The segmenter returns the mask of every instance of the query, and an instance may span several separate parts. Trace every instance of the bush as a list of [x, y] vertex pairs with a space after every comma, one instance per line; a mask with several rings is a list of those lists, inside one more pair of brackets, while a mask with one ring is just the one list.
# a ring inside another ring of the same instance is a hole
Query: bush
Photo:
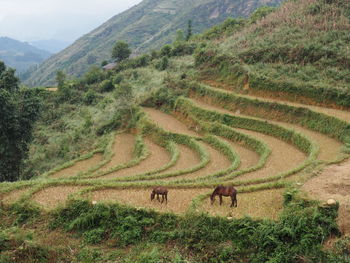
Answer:
[[115, 88], [113, 83], [112, 80], [108, 79], [109, 80], [105, 80], [100, 83], [100, 88], [99, 88], [101, 92], [109, 92], [114, 90], [114, 88]]
[[10, 210], [11, 214], [15, 216], [15, 225], [21, 225], [29, 222], [39, 217], [40, 215], [40, 208], [29, 202], [22, 202], [20, 203], [14, 203], [10, 208]]
[[87, 105], [92, 105], [96, 103], [97, 101], [98, 96], [94, 90], [90, 89], [89, 91], [84, 94], [83, 98], [83, 102]]
[[156, 65], [155, 67], [157, 67], [155, 68], [161, 71], [163, 71], [167, 69], [169, 65], [169, 61], [168, 57], [163, 57]]

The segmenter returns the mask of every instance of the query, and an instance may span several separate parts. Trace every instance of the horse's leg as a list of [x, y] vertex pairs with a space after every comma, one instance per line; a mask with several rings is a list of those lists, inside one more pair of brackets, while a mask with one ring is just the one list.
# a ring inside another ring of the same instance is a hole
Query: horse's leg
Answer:
[[234, 207], [235, 201], [235, 197], [233, 194], [231, 197], [231, 202], [232, 200], [230, 207]]
[[167, 192], [165, 195], [165, 200], [167, 205]]
[[219, 195], [220, 201], [220, 205], [222, 205], [223, 200], [222, 199], [222, 195]]
[[163, 193], [162, 195], [162, 199], [161, 203], [163, 204], [165, 198]]

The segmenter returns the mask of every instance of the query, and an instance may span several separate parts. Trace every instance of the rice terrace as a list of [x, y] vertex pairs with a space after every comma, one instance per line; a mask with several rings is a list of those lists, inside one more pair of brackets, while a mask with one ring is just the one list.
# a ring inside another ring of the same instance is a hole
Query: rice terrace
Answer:
[[[179, 37], [173, 43], [146, 54], [124, 59], [113, 70], [105, 71], [95, 67], [78, 79], [57, 78], [57, 88], [37, 88], [36, 94], [42, 101], [41, 112], [32, 129], [33, 134], [19, 180], [4, 180], [0, 185], [1, 207], [0, 262], [257, 262], [350, 262], [350, 0], [289, 0], [276, 7], [261, 7], [248, 18], [229, 19], [201, 33], [183, 39]], [[66, 239], [67, 246], [58, 243]], [[29, 242], [24, 235], [31, 235]], [[21, 244], [23, 253], [18, 248]]]

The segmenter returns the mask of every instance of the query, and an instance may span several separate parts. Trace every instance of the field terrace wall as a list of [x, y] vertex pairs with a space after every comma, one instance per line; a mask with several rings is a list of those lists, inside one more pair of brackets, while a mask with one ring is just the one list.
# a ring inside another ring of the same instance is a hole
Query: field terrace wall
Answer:
[[346, 144], [350, 139], [350, 124], [338, 118], [315, 112], [309, 109], [300, 107], [296, 107], [280, 103], [273, 103], [255, 99], [248, 98], [248, 97], [223, 90], [221, 91], [202, 84], [194, 83], [189, 84], [192, 91], [191, 95], [195, 97], [206, 97], [211, 99], [213, 103], [227, 109], [235, 111], [238, 110], [242, 113], [262, 118], [286, 122], [297, 124], [314, 131], [322, 133], [330, 137], [338, 140]]
[[350, 89], [330, 87], [322, 87], [309, 84], [305, 85], [305, 84], [288, 81], [277, 81], [255, 71], [248, 65], [241, 64], [237, 58], [231, 57], [224, 55], [217, 55], [215, 50], [208, 50], [206, 51], [198, 52], [196, 56], [196, 65], [201, 67], [203, 77], [207, 78], [209, 76], [215, 79], [220, 79], [242, 90], [244, 87], [248, 87], [253, 90], [274, 93], [281, 93], [293, 100], [305, 97], [321, 104], [330, 106], [334, 104], [339, 107], [346, 107], [350, 108]]

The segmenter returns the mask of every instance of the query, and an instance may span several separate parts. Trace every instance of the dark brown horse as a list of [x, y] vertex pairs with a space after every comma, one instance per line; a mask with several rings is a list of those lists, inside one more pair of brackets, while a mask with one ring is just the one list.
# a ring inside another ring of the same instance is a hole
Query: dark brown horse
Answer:
[[231, 207], [237, 207], [237, 200], [236, 196], [237, 194], [237, 190], [232, 186], [227, 186], [219, 185], [221, 186], [217, 186], [210, 197], [212, 206], [215, 200], [215, 196], [219, 195], [220, 202], [220, 206], [222, 203], [222, 196], [230, 196], [232, 201], [230, 208]]
[[[151, 200], [152, 202], [155, 197], [156, 194], [157, 196], [157, 200], [162, 203], [163, 203], [165, 199], [167, 205], [167, 201], [168, 189], [164, 187], [160, 186], [158, 187], [157, 187], [152, 190], [151, 196]], [[162, 197], [162, 201], [160, 201], [160, 197], [159, 199], [160, 194]]]

